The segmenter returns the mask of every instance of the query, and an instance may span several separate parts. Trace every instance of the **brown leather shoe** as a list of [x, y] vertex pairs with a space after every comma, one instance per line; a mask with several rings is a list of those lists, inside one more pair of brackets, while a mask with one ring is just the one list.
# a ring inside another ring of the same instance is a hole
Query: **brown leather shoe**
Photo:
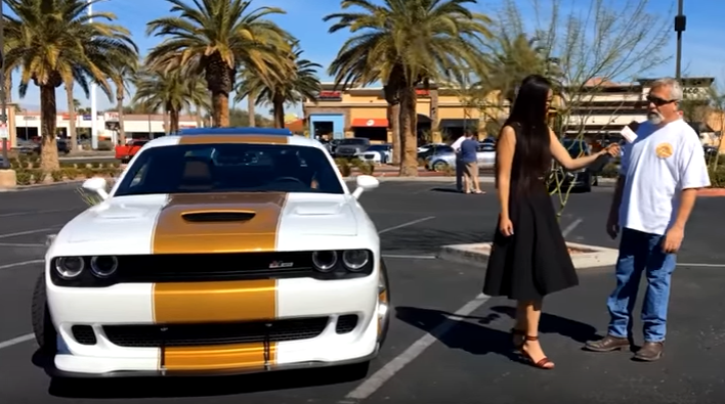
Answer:
[[587, 342], [584, 349], [589, 351], [598, 352], [608, 352], [620, 350], [627, 348], [630, 348], [630, 341], [626, 338], [615, 337], [610, 335], [608, 335], [600, 340]]
[[662, 342], [645, 342], [641, 348], [637, 351], [633, 358], [634, 359], [640, 361], [655, 361], [660, 359], [663, 355], [664, 343]]

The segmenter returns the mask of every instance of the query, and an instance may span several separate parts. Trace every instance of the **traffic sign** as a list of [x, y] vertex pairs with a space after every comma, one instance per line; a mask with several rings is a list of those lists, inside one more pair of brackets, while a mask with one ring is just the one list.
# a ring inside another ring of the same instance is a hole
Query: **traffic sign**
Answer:
[[9, 134], [7, 126], [7, 123], [0, 122], [0, 139], [7, 139], [9, 138]]

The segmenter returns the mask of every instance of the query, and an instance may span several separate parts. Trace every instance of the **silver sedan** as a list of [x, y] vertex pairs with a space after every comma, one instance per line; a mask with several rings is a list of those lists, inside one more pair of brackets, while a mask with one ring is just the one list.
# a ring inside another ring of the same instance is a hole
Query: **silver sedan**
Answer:
[[[452, 147], [446, 146], [437, 148], [436, 153], [429, 157], [426, 164], [426, 168], [431, 171], [440, 172], [456, 168], [456, 154]], [[479, 169], [490, 169], [494, 167], [496, 153], [494, 145], [483, 143], [479, 145], [477, 152], [477, 160]]]

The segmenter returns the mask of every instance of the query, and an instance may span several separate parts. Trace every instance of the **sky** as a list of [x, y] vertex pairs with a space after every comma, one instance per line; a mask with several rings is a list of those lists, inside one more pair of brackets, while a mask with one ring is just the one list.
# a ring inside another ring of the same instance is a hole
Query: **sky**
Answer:
[[[273, 16], [271, 19], [298, 38], [305, 57], [322, 65], [319, 74], [321, 81], [331, 81], [325, 70], [349, 34], [343, 31], [333, 34], [328, 33], [329, 24], [321, 20], [325, 15], [339, 11], [340, 0], [253, 0], [252, 6], [264, 6], [279, 7], [285, 10], [286, 14]], [[687, 17], [687, 29], [683, 36], [683, 53], [682, 60], [683, 76], [713, 76], [721, 84], [725, 84], [725, 52], [721, 41], [725, 36], [725, 26], [721, 21], [721, 16], [725, 14], [725, 1], [684, 0], [684, 13]], [[107, 0], [94, 6], [94, 11], [113, 12], [117, 17], [117, 22], [130, 30], [143, 55], [163, 39], [145, 35], [146, 21], [169, 15], [170, 3], [163, 0]], [[39, 110], [39, 91], [32, 83], [25, 98], [19, 100], [16, 85], [13, 94], [13, 100], [30, 110]], [[474, 11], [483, 12], [494, 18], [501, 0], [478, 0], [478, 4], [470, 6]], [[675, 0], [651, 0], [650, 11], [665, 16], [674, 9], [669, 8]], [[535, 13], [531, 12], [530, 0], [515, 0], [522, 8], [522, 13], [527, 20], [527, 27], [535, 25]], [[674, 59], [651, 72], [648, 76], [674, 76], [675, 64]], [[116, 105], [97, 89], [98, 110], [102, 111]], [[671, 37], [665, 51], [674, 57], [676, 46], [676, 33], [672, 30], [668, 33]], [[57, 101], [59, 110], [65, 110], [67, 106], [63, 86], [57, 90]], [[84, 107], [90, 106], [90, 102], [81, 91], [76, 90], [76, 97]], [[574, 1], [577, 6], [589, 0], [563, 0], [563, 7]], [[610, 4], [634, 0], [605, 0]], [[301, 106], [287, 112], [301, 114]], [[555, 0], [538, 0], [545, 6]], [[262, 107], [257, 110], [266, 115], [266, 108]], [[660, 5], [665, 9], [659, 10], [652, 7]], [[243, 102], [238, 107], [245, 108], [247, 102]]]

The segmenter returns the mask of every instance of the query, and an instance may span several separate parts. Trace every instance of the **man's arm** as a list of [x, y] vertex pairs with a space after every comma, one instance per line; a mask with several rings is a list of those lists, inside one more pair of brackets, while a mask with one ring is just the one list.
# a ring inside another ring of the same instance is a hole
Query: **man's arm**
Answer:
[[685, 226], [694, 207], [696, 201], [698, 188], [688, 188], [681, 191], [680, 203], [675, 220], [672, 227], [684, 230]]
[[624, 186], [626, 179], [625, 175], [620, 175], [617, 180], [615, 187], [614, 195], [610, 206], [609, 217], [612, 218], [617, 218], [619, 214], [619, 209], [621, 205], [623, 193]]

